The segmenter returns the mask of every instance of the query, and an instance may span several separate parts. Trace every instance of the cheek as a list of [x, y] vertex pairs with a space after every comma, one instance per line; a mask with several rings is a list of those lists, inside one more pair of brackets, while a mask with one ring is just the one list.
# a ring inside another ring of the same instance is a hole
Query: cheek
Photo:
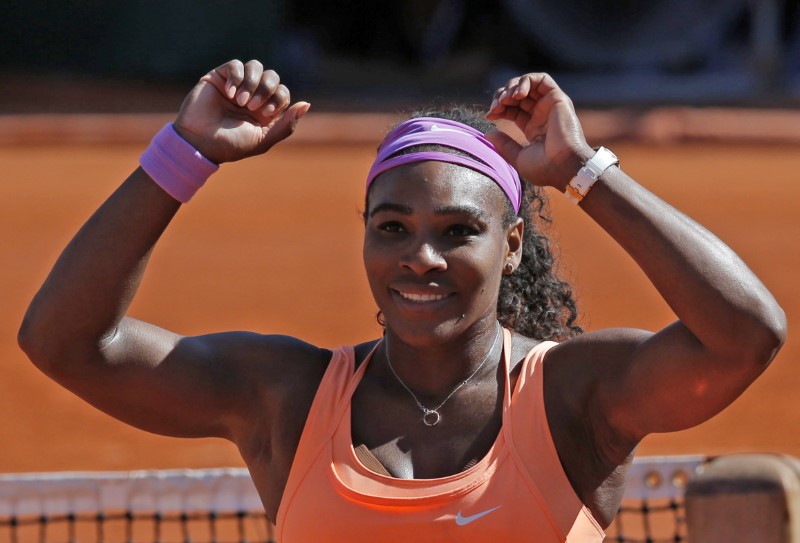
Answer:
[[381, 276], [385, 274], [390, 264], [392, 257], [384, 246], [379, 246], [367, 235], [365, 237], [362, 249], [362, 258], [365, 271], [369, 284], [373, 285]]
[[452, 270], [458, 270], [460, 276], [476, 284], [475, 287], [477, 292], [481, 293], [496, 290], [496, 286], [499, 282], [501, 274], [501, 263], [496, 251], [491, 248], [485, 247], [475, 247], [460, 251], [458, 256], [454, 255], [450, 260]]
[[505, 259], [504, 245], [500, 247], [494, 245], [490, 248], [488, 247], [479, 254], [474, 255], [476, 259], [480, 258], [481, 271], [484, 278], [484, 282], [481, 288], [481, 293], [486, 296], [496, 298], [499, 292], [503, 271], [503, 266]]

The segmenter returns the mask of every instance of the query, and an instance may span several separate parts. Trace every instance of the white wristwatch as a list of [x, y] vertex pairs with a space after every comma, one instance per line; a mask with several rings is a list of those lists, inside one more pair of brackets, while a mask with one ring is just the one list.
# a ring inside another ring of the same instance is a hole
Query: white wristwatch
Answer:
[[619, 164], [617, 156], [611, 151], [604, 147], [599, 147], [594, 156], [586, 162], [586, 163], [571, 180], [567, 186], [565, 192], [566, 195], [573, 203], [578, 204], [586, 195], [603, 172], [610, 167]]

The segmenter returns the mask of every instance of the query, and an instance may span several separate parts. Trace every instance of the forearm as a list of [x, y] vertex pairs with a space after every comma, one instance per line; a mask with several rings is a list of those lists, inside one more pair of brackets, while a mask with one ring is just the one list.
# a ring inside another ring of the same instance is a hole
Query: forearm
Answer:
[[785, 315], [765, 286], [731, 249], [709, 231], [638, 184], [618, 168], [611, 166], [581, 203], [581, 207], [633, 257], [681, 321], [704, 347], [720, 353], [770, 359], [782, 342], [785, 331]]
[[20, 333], [20, 344], [32, 358], [47, 358], [66, 349], [100, 347], [103, 340], [111, 335], [127, 310], [139, 285], [150, 254], [157, 241], [181, 204], [161, 190], [140, 167], [128, 178], [90, 218], [64, 250], [26, 313]]
[[310, 106], [306, 101], [290, 105], [289, 92], [273, 71], [265, 71], [260, 62], [253, 60], [245, 64], [234, 59], [203, 76], [185, 99], [174, 125], [175, 130], [165, 129], [156, 136], [142, 159], [142, 163], [157, 180], [158, 185], [139, 167], [87, 222], [63, 252], [26, 314], [19, 336], [21, 346], [35, 362], [61, 356], [65, 349], [95, 348], [112, 335], [127, 310], [137, 289], [152, 249], [179, 207], [178, 200], [187, 201], [221, 162], [230, 162], [263, 153], [290, 135]]

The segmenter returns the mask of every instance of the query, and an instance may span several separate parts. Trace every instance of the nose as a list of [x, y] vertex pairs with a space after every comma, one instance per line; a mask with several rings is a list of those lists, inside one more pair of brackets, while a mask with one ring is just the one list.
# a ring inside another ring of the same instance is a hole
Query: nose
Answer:
[[440, 250], [435, 247], [430, 241], [422, 240], [413, 245], [404, 255], [399, 262], [401, 266], [410, 270], [420, 276], [432, 271], [444, 271], [447, 267], [446, 259]]

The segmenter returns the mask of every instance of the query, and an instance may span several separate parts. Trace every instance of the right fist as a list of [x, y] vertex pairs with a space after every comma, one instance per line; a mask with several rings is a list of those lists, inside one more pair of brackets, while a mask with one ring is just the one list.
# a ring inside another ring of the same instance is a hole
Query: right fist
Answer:
[[244, 64], [233, 59], [203, 76], [184, 101], [174, 125], [176, 131], [207, 158], [216, 163], [229, 162], [264, 153], [274, 145], [292, 134], [299, 119], [308, 111], [310, 103], [300, 101], [290, 106], [290, 92], [281, 82], [278, 74], [271, 70], [265, 70], [259, 61], [251, 60]]

